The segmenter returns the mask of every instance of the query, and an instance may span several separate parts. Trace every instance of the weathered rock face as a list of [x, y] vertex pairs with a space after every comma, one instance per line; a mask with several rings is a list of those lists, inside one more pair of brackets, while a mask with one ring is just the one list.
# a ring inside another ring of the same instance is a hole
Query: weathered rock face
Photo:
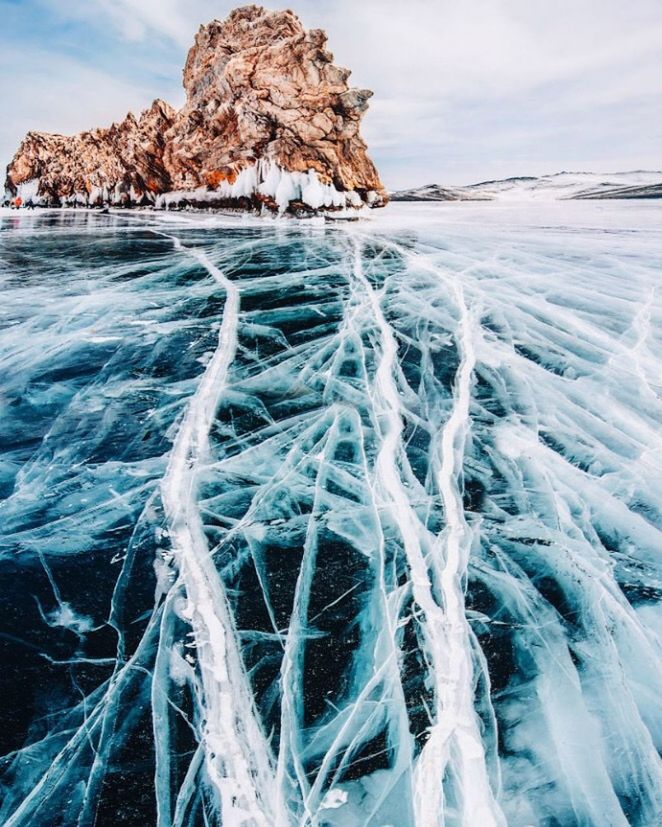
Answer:
[[170, 176], [163, 163], [165, 135], [174, 122], [175, 110], [165, 102], [157, 100], [137, 119], [130, 113], [123, 121], [108, 128], [84, 132], [72, 137], [36, 132], [28, 132], [7, 170], [7, 190], [23, 194], [25, 198], [52, 204], [68, 201], [93, 205], [110, 202], [120, 204], [141, 204], [153, 201], [155, 195], [171, 188]]
[[379, 206], [386, 202], [386, 194], [358, 130], [372, 92], [348, 88], [349, 71], [334, 65], [322, 30], [305, 31], [297, 17], [290, 11], [270, 12], [254, 5], [234, 10], [225, 22], [214, 21], [200, 28], [184, 68], [185, 106], [178, 112], [159, 99], [137, 119], [130, 113], [122, 123], [70, 137], [33, 132], [27, 135], [7, 170], [6, 190], [43, 203], [97, 203], [214, 206], [266, 207], [281, 210]]

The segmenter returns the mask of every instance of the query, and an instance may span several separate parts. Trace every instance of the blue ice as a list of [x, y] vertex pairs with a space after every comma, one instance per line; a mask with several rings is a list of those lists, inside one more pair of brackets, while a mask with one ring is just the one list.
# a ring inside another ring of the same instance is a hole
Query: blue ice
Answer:
[[115, 825], [176, 827], [603, 827], [662, 823], [661, 580], [662, 471], [660, 386], [662, 234], [656, 205], [561, 203], [523, 208], [508, 204], [394, 205], [370, 220], [344, 225], [185, 215], [116, 214], [70, 211], [0, 216], [0, 560], [2, 603], [0, 821], [5, 827]]

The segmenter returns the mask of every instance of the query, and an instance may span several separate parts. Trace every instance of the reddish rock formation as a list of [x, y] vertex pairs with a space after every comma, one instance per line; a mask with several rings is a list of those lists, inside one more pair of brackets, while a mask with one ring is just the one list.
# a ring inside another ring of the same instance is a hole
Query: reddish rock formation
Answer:
[[360, 122], [372, 92], [348, 88], [349, 71], [334, 65], [322, 30], [305, 31], [297, 17], [290, 11], [270, 12], [254, 5], [234, 10], [224, 23], [216, 20], [200, 28], [184, 68], [185, 106], [178, 112], [158, 100], [136, 120], [131, 113], [119, 124], [69, 137], [32, 132], [27, 135], [7, 170], [7, 190], [46, 204], [83, 203], [231, 206], [313, 210], [321, 208], [385, 204], [386, 194], [360, 134]]
[[72, 137], [38, 132], [28, 132], [7, 170], [7, 189], [14, 193], [20, 187], [25, 197], [51, 204], [67, 201], [94, 204], [109, 202], [120, 204], [139, 204], [153, 202], [155, 194], [171, 189], [171, 178], [163, 163], [165, 135], [172, 125], [176, 111], [165, 102], [157, 100], [137, 118], [130, 112], [120, 124], [113, 124], [110, 128], [86, 131]]

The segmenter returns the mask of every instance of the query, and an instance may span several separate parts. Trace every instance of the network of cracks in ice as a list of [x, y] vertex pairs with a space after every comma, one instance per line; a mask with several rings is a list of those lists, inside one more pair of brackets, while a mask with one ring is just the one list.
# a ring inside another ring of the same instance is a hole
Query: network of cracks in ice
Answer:
[[662, 798], [659, 618], [660, 513], [659, 400], [654, 383], [660, 313], [652, 283], [661, 262], [659, 234], [462, 226], [304, 228], [231, 224], [203, 230], [155, 220], [36, 218], [2, 231], [3, 325], [0, 335], [4, 411], [1, 424], [2, 778], [0, 820], [5, 827], [115, 825], [174, 827], [435, 827], [659, 825]]

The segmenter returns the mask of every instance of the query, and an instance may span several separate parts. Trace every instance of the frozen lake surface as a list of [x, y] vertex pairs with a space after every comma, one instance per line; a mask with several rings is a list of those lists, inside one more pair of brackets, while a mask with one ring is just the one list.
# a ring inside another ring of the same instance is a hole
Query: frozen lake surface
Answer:
[[27, 212], [0, 214], [0, 648], [0, 823], [5, 827], [442, 827], [651, 827], [662, 822], [661, 512], [662, 204], [557, 202], [552, 204], [398, 204], [351, 225], [141, 213]]

